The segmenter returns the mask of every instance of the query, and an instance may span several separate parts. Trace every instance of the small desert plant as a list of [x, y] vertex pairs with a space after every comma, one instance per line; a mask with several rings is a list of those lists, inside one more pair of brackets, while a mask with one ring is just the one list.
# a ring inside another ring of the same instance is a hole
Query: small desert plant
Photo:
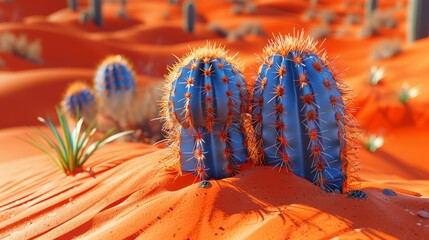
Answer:
[[98, 130], [94, 127], [95, 121], [92, 122], [88, 127], [84, 128], [82, 118], [78, 119], [72, 130], [68, 125], [65, 114], [56, 106], [56, 111], [60, 126], [58, 131], [51, 118], [47, 120], [39, 116], [38, 120], [47, 126], [53, 137], [41, 130], [34, 128], [32, 129], [39, 138], [39, 140], [31, 136], [24, 140], [48, 155], [53, 162], [67, 175], [73, 175], [77, 169], [81, 169], [85, 163], [94, 152], [104, 145], [116, 139], [131, 133], [134, 131], [128, 131], [122, 132], [112, 135], [115, 129], [112, 129], [101, 136], [101, 138], [95, 140], [95, 135]]
[[333, 11], [329, 10], [323, 10], [325, 11], [321, 11], [319, 15], [320, 21], [325, 24], [330, 24], [334, 22], [336, 17], [335, 13]]
[[262, 27], [259, 23], [255, 22], [251, 22], [245, 21], [237, 28], [233, 30], [229, 31], [221, 26], [215, 23], [209, 24], [208, 29], [212, 31], [217, 33], [220, 37], [225, 37], [230, 41], [236, 41], [244, 38], [245, 36], [250, 35], [261, 36], [265, 36], [266, 34]]
[[315, 19], [317, 15], [317, 13], [315, 9], [311, 8], [306, 11], [305, 12], [303, 16], [303, 20], [306, 21], [310, 21]]
[[402, 52], [402, 48], [401, 43], [399, 40], [382, 40], [381, 42], [377, 43], [374, 47], [371, 57], [374, 61], [391, 58], [392, 57]]
[[117, 14], [119, 17], [126, 18], [124, 19], [128, 18], [128, 15], [126, 9], [127, 0], [120, 0], [120, 7], [118, 11], [117, 10]]
[[396, 28], [398, 24], [396, 19], [393, 16], [393, 11], [391, 10], [385, 11], [375, 10], [371, 15], [371, 16], [366, 19], [365, 22], [358, 35], [361, 38], [367, 38], [375, 35], [378, 34], [381, 28]]
[[325, 24], [321, 24], [321, 25], [313, 27], [310, 31], [310, 36], [315, 39], [323, 39], [329, 37], [330, 33], [330, 30], [329, 25]]
[[384, 77], [385, 70], [384, 68], [375, 66], [371, 66], [370, 71], [370, 75], [369, 80], [370, 78], [370, 84], [374, 86], [378, 84]]
[[360, 18], [358, 14], [352, 13], [350, 13], [346, 15], [344, 19], [344, 24], [347, 25], [354, 25], [359, 23], [360, 22]]
[[265, 36], [265, 32], [263, 31], [262, 27], [259, 23], [253, 22], [249, 22], [245, 21], [247, 22], [243, 22], [243, 24], [236, 29], [232, 31], [228, 32], [227, 39], [230, 41], [234, 41], [239, 40], [250, 34], [252, 35], [259, 36]]
[[41, 52], [42, 48], [41, 40], [37, 39], [31, 42], [30, 42], [25, 34], [16, 35], [10, 32], [5, 32], [0, 34], [0, 52], [5, 52], [16, 55], [29, 61], [37, 64], [41, 64], [42, 62]]
[[371, 134], [370, 136], [369, 134], [366, 145], [367, 149], [371, 152], [375, 152], [375, 151], [383, 146], [384, 142], [384, 138], [381, 136]]
[[417, 87], [412, 87], [410, 88], [409, 84], [406, 82], [402, 84], [401, 93], [400, 91], [399, 99], [401, 103], [406, 104], [409, 100], [418, 96], [419, 94], [419, 89], [418, 91]]

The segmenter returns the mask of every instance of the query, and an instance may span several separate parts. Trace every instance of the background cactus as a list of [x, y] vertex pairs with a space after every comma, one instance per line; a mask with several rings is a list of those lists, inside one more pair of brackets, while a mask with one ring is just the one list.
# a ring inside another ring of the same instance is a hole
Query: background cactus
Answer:
[[88, 85], [82, 82], [75, 82], [70, 85], [66, 91], [64, 98], [61, 104], [63, 109], [67, 116], [73, 119], [77, 119], [79, 117], [83, 117], [86, 124], [89, 124], [95, 117], [97, 113], [97, 104], [94, 92]]
[[69, 8], [73, 11], [77, 11], [78, 5], [77, 0], [67, 0]]
[[164, 98], [163, 114], [165, 121], [164, 127], [170, 140], [169, 146], [173, 148], [175, 155], [173, 162], [177, 165], [181, 165], [181, 170], [194, 173], [201, 179], [208, 179], [212, 178], [219, 179], [234, 175], [238, 170], [239, 164], [245, 162], [247, 158], [245, 130], [241, 115], [246, 115], [247, 105], [247, 89], [241, 73], [242, 67], [221, 48], [208, 44], [204, 47], [195, 49], [187, 56], [181, 59], [175, 66], [170, 69], [170, 73], [167, 78], [165, 100]]
[[102, 0], [90, 0], [90, 15], [93, 21], [97, 26], [101, 26], [103, 22], [102, 15]]
[[126, 129], [128, 124], [127, 117], [130, 105], [132, 104], [135, 99], [136, 89], [136, 85], [135, 74], [133, 68], [128, 60], [122, 56], [118, 55], [107, 57], [99, 66], [96, 71], [96, 74], [94, 80], [94, 88], [99, 99], [99, 106], [100, 112], [118, 124], [118, 128]]
[[365, 13], [366, 18], [370, 18], [375, 10], [376, 10], [377, 6], [377, 0], [366, 0]]
[[429, 1], [425, 0], [409, 0], [408, 25], [409, 23], [408, 30], [408, 42], [412, 43], [413, 42], [419, 39], [429, 37]]
[[183, 14], [182, 12], [184, 19], [184, 28], [186, 32], [193, 33], [194, 31], [194, 27], [196, 19], [196, 16], [195, 5], [193, 1], [187, 0], [183, 5]]
[[351, 141], [355, 139], [353, 119], [348, 113], [346, 91], [344, 84], [340, 82], [326, 58], [325, 52], [318, 49], [312, 39], [304, 37], [302, 33], [297, 37], [287, 36], [280, 36], [270, 43], [264, 50], [263, 63], [260, 68], [254, 91], [253, 117], [259, 157], [265, 159], [265, 164], [287, 169], [302, 177], [306, 178], [326, 191], [340, 191], [346, 188], [348, 176], [351, 169], [349, 165], [352, 155], [350, 151], [354, 149]]

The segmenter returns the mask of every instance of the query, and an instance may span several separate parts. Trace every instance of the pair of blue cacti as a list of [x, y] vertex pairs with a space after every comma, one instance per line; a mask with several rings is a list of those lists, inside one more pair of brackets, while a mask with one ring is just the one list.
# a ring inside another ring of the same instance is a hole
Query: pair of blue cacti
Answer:
[[326, 191], [342, 191], [346, 190], [349, 171], [350, 151], [353, 147], [349, 142], [353, 136], [351, 117], [347, 113], [343, 85], [337, 78], [326, 58], [325, 52], [317, 50], [314, 41], [301, 35], [297, 37], [281, 36], [272, 41], [264, 50], [263, 62], [260, 67], [254, 90], [249, 93], [242, 75], [242, 67], [221, 48], [209, 44], [193, 51], [172, 67], [167, 79], [163, 113], [165, 120], [164, 127], [169, 136], [171, 146], [176, 152], [174, 161], [179, 162], [183, 171], [195, 173], [201, 179], [221, 179], [238, 173], [239, 165], [253, 158], [262, 164], [286, 169], [313, 182]]
[[85, 122], [88, 124], [97, 117], [97, 113], [100, 113], [106, 118], [113, 122], [118, 129], [127, 128], [130, 121], [130, 108], [136, 100], [136, 77], [129, 61], [120, 55], [108, 56], [99, 66], [95, 73], [93, 88], [82, 82], [75, 82], [69, 86], [62, 102], [62, 107], [70, 117], [83, 117]]

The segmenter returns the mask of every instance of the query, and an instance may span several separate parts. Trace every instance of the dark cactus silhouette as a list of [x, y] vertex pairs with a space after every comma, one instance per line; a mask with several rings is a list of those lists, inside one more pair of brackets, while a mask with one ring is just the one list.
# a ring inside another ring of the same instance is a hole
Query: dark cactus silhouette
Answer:
[[102, 11], [102, 0], [90, 0], [90, 15], [93, 21], [97, 26], [101, 26], [103, 24]]
[[73, 11], [77, 11], [78, 5], [77, 0], [68, 0], [68, 4], [69, 8]]
[[195, 49], [187, 56], [183, 58], [172, 68], [167, 78], [165, 99], [162, 112], [165, 119], [164, 128], [168, 135], [169, 145], [174, 151], [172, 162], [183, 171], [195, 173], [200, 179], [208, 179], [212, 178], [219, 179], [234, 175], [238, 170], [240, 163], [244, 163], [247, 159], [245, 127], [243, 118], [247, 111], [247, 89], [241, 73], [242, 67], [221, 48], [208, 44], [204, 47]]
[[352, 143], [355, 138], [354, 127], [354, 122], [348, 111], [345, 85], [339, 80], [326, 56], [325, 52], [317, 49], [315, 42], [301, 33], [298, 37], [286, 36], [280, 36], [273, 41], [264, 49], [263, 62], [260, 68], [254, 91], [253, 119], [259, 157], [268, 165], [284, 168], [311, 181], [326, 191], [341, 191], [347, 188], [347, 182], [351, 168], [349, 164], [354, 148]]
[[429, 1], [425, 0], [411, 0], [409, 1], [408, 24], [409, 24], [408, 31], [408, 42], [412, 43], [413, 42], [419, 39], [429, 37]]
[[183, 12], [184, 24], [184, 28], [186, 32], [193, 33], [194, 31], [196, 18], [195, 5], [193, 1], [188, 1], [183, 4]]

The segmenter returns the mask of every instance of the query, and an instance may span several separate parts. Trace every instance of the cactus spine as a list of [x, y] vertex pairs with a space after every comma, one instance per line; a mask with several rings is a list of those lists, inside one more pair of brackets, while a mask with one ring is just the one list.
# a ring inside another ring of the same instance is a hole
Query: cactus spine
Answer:
[[94, 89], [96, 90], [100, 105], [100, 111], [108, 117], [118, 123], [121, 128], [125, 128], [127, 124], [127, 116], [129, 107], [134, 100], [136, 92], [136, 84], [135, 75], [133, 68], [128, 60], [122, 56], [117, 55], [108, 57], [100, 64], [96, 71], [96, 74], [94, 80]]
[[419, 39], [424, 38], [429, 36], [429, 14], [428, 16], [429, 8], [429, 1], [425, 0], [410, 0], [409, 4], [408, 21], [409, 26], [408, 27], [408, 42], [411, 43]]
[[102, 13], [102, 1], [100, 0], [90, 0], [90, 16], [91, 16], [93, 21], [97, 26], [101, 26], [103, 24]]
[[64, 98], [61, 104], [62, 108], [69, 117], [73, 119], [77, 119], [79, 117], [83, 117], [86, 124], [89, 124], [95, 117], [97, 113], [97, 104], [94, 92], [88, 85], [82, 82], [75, 82], [70, 85], [66, 91]]
[[370, 18], [377, 7], [377, 0], [366, 0], [365, 12], [366, 18]]
[[241, 73], [242, 67], [221, 48], [208, 44], [206, 46], [194, 50], [187, 56], [181, 59], [175, 66], [170, 69], [166, 84], [163, 113], [165, 120], [164, 128], [168, 134], [169, 144], [175, 152], [173, 163], [183, 171], [195, 173], [200, 179], [208, 179], [212, 178], [219, 179], [234, 175], [238, 170], [239, 164], [245, 162], [247, 157], [245, 130], [241, 115], [245, 115], [247, 108], [247, 89]]
[[78, 5], [77, 0], [68, 0], [68, 4], [69, 8], [73, 11], [77, 11], [77, 9]]
[[354, 146], [350, 144], [355, 138], [353, 121], [348, 111], [345, 95], [346, 91], [343, 83], [339, 81], [332, 69], [328, 64], [325, 52], [317, 50], [316, 45], [311, 38], [304, 38], [302, 32], [298, 37], [286, 36], [280, 36], [270, 43], [264, 50], [264, 61], [260, 68], [254, 91], [253, 117], [259, 157], [264, 159], [265, 164], [284, 168], [311, 181], [326, 191], [340, 191], [347, 188], [347, 182], [351, 168], [348, 163], [351, 159]]
[[193, 1], [188, 0], [188, 1], [183, 4], [183, 9], [184, 23], [184, 27], [185, 31], [190, 33], [194, 33], [194, 27], [196, 19], [195, 5]]

